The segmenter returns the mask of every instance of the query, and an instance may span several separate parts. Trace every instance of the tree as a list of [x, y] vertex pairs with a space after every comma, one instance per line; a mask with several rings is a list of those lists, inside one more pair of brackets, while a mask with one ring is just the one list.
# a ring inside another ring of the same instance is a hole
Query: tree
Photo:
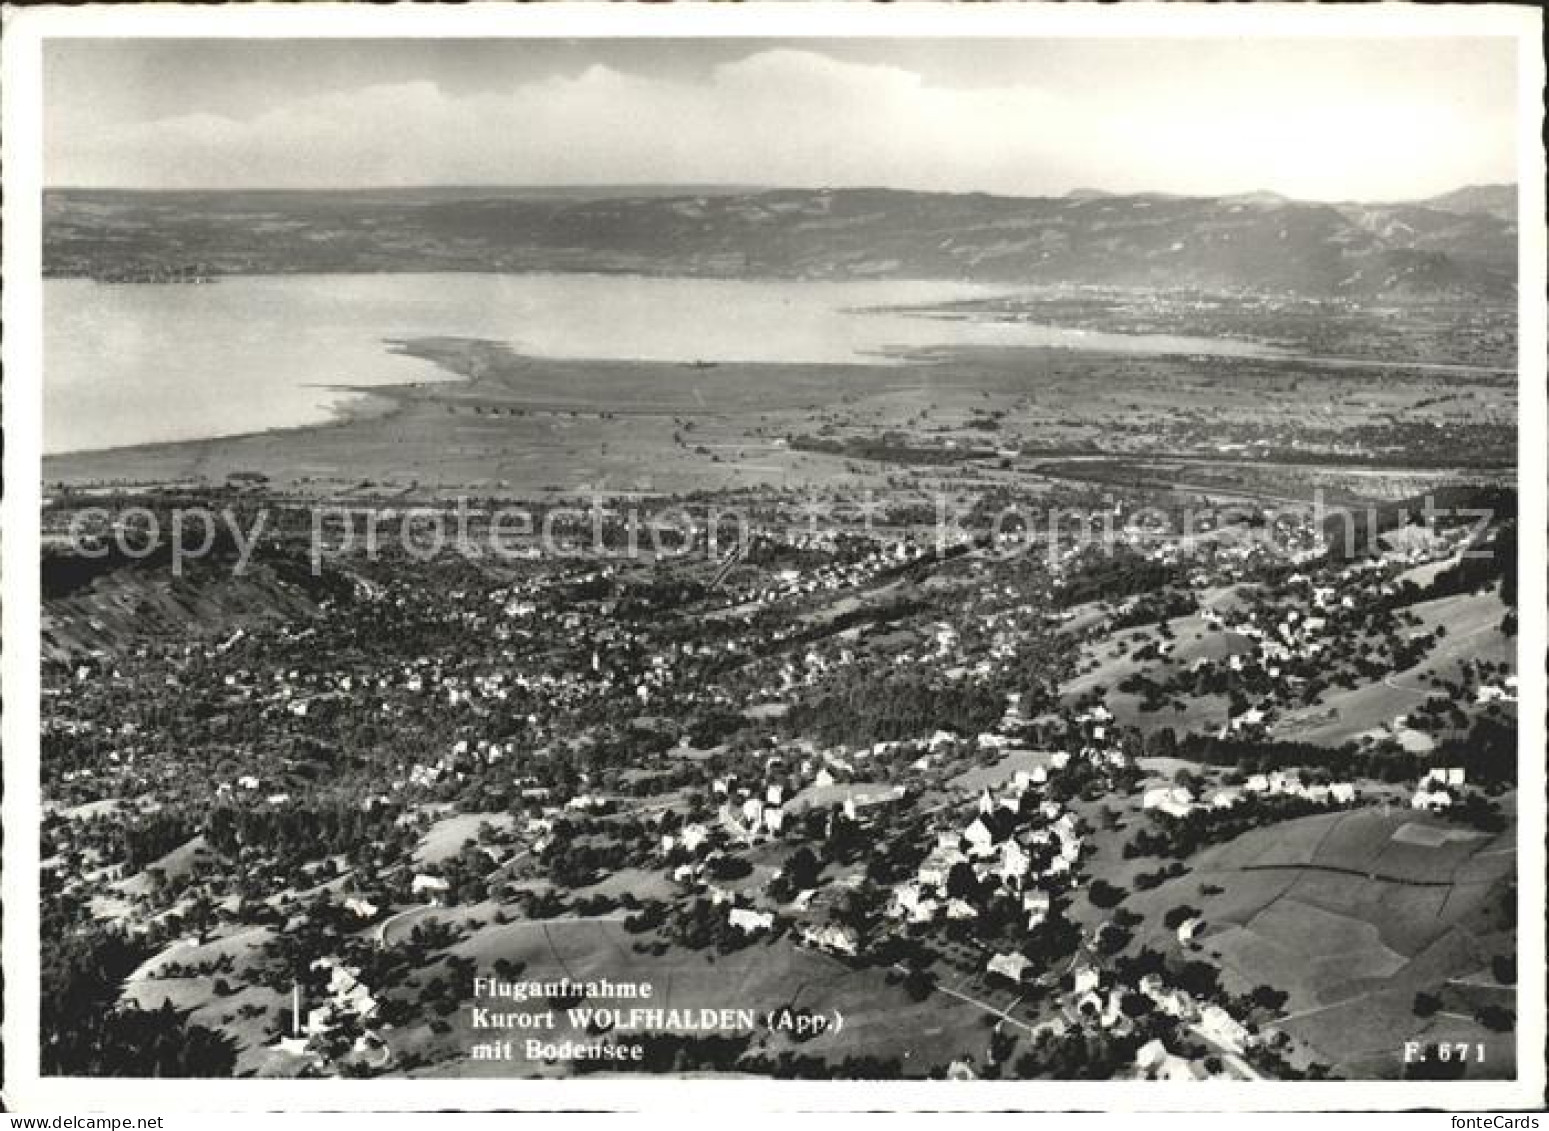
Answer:
[[1132, 1019], [1141, 1017], [1153, 1011], [1154, 1004], [1151, 998], [1144, 994], [1136, 992], [1127, 992], [1121, 999], [1120, 1006], [1123, 1013]]
[[1126, 928], [1111, 922], [1102, 926], [1098, 932], [1096, 942], [1098, 950], [1105, 955], [1113, 955], [1118, 953], [1128, 946], [1133, 937], [1131, 932]]
[[1289, 996], [1285, 991], [1277, 990], [1265, 984], [1260, 984], [1253, 989], [1250, 994], [1250, 999], [1255, 1006], [1272, 1011], [1277, 1011], [1282, 1008]]
[[1152, 757], [1173, 757], [1177, 749], [1176, 735], [1172, 727], [1164, 726], [1150, 734], [1146, 741], [1146, 753]]
[[1487, 1005], [1479, 1008], [1475, 1013], [1475, 1019], [1484, 1027], [1495, 1032], [1507, 1032], [1513, 1029], [1515, 1022], [1515, 1016], [1511, 1011], [1499, 1006]]
[[1423, 1018], [1431, 1017], [1439, 1010], [1442, 1003], [1439, 997], [1422, 991], [1417, 993], [1413, 1001], [1412, 1009], [1416, 1016]]
[[935, 979], [928, 971], [918, 968], [911, 968], [903, 979], [903, 987], [911, 999], [917, 1002], [922, 1001], [935, 990]]
[[1094, 906], [1104, 909], [1111, 909], [1127, 897], [1128, 892], [1124, 889], [1111, 884], [1104, 880], [1096, 879], [1088, 889], [1088, 897]]
[[1183, 964], [1176, 973], [1175, 981], [1179, 988], [1202, 1000], [1215, 998], [1219, 990], [1219, 972], [1214, 966], [1202, 961], [1194, 960]]
[[816, 887], [823, 867], [810, 847], [803, 845], [786, 861], [781, 874], [793, 894]]
[[972, 899], [978, 895], [979, 885], [971, 865], [962, 860], [952, 866], [948, 876], [947, 891], [949, 898], [958, 899]]

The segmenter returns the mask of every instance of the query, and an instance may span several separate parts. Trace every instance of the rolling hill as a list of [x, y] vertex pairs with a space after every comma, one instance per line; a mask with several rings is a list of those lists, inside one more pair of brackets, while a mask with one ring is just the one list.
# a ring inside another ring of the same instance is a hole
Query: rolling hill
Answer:
[[969, 279], [991, 283], [1180, 288], [1371, 298], [1510, 299], [1515, 286], [1515, 224], [1487, 212], [1443, 210], [1429, 205], [1336, 205], [1293, 201], [1268, 193], [1215, 197], [1078, 193], [1053, 199], [910, 192], [881, 189], [684, 191], [593, 189], [542, 192], [493, 188], [481, 191], [193, 192], [151, 193], [56, 189], [45, 194], [45, 274], [128, 280], [247, 273], [419, 271], [608, 271], [723, 277], [863, 278], [894, 277]]
[[1514, 220], [1517, 214], [1518, 194], [1516, 184], [1489, 184], [1485, 185], [1470, 185], [1418, 202], [1428, 208], [1463, 214], [1481, 214], [1504, 220]]

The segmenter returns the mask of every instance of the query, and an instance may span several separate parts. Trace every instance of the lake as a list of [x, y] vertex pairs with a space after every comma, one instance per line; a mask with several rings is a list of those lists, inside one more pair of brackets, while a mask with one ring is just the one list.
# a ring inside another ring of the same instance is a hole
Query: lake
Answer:
[[338, 388], [443, 380], [449, 375], [429, 362], [390, 353], [388, 341], [434, 335], [499, 340], [521, 354], [566, 358], [843, 363], [914, 349], [959, 346], [1055, 346], [1093, 350], [1251, 354], [1264, 351], [1240, 342], [1096, 333], [971, 318], [947, 318], [868, 308], [930, 305], [1005, 293], [1008, 288], [935, 281], [859, 281], [725, 280], [570, 274], [385, 274], [228, 277], [210, 285], [102, 284], [84, 280], [46, 280], [44, 287], [44, 454], [239, 434], [324, 421], [356, 396]]

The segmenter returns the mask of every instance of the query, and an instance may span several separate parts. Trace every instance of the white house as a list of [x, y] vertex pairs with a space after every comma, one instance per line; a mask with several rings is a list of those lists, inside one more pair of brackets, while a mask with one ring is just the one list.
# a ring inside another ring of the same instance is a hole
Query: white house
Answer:
[[1024, 849], [1014, 840], [1008, 840], [1002, 847], [1000, 863], [998, 873], [1004, 883], [1019, 883], [1027, 873], [1031, 863], [1030, 858]]
[[306, 1030], [309, 1035], [318, 1035], [328, 1032], [341, 1016], [351, 1014], [363, 1020], [371, 1018], [378, 1011], [378, 1003], [367, 987], [359, 980], [357, 971], [340, 965], [330, 958], [321, 958], [313, 962], [313, 969], [329, 968], [330, 975], [327, 991], [330, 1000], [308, 1012]]
[[1245, 1027], [1219, 1006], [1211, 1004], [1202, 1007], [1197, 1025], [1199, 1031], [1209, 1039], [1235, 1053], [1240, 1054], [1252, 1039]]
[[1263, 726], [1266, 717], [1264, 711], [1256, 707], [1250, 707], [1240, 715], [1230, 718], [1228, 724], [1228, 729], [1234, 732]]
[[434, 898], [441, 896], [448, 892], [450, 888], [449, 882], [443, 878], [426, 874], [417, 874], [411, 882], [411, 892], [416, 895], [423, 895], [427, 894]]
[[988, 961], [987, 973], [1000, 975], [1017, 984], [1022, 982], [1031, 963], [1024, 955], [1016, 952], [1006, 954], [997, 954]]
[[1193, 1011], [1192, 999], [1183, 991], [1167, 987], [1160, 975], [1154, 973], [1143, 976], [1138, 983], [1138, 989], [1155, 1003], [1160, 1010], [1174, 1017], [1183, 1017], [1192, 1015]]
[[1031, 770], [1018, 771], [1013, 779], [1015, 787], [1020, 791], [1024, 791], [1034, 785], [1040, 785], [1045, 783], [1048, 777], [1047, 770], [1040, 765]]
[[347, 911], [363, 919], [372, 919], [379, 913], [379, 907], [368, 900], [358, 897], [350, 897], [345, 900], [344, 906]]
[[1165, 1046], [1160, 1039], [1153, 1039], [1140, 1047], [1136, 1052], [1135, 1061], [1136, 1067], [1142, 1071], [1154, 1071], [1160, 1068], [1170, 1056]]
[[1134, 1066], [1142, 1075], [1153, 1079], [1167, 1081], [1195, 1081], [1204, 1079], [1209, 1075], [1202, 1065], [1170, 1053], [1160, 1039], [1154, 1039], [1137, 1050]]
[[730, 910], [728, 918], [730, 925], [748, 934], [771, 928], [773, 924], [773, 914], [768, 912], [760, 912], [753, 909], [735, 907]]
[[1156, 810], [1180, 818], [1187, 815], [1193, 808], [1193, 799], [1189, 789], [1178, 787], [1160, 787], [1145, 791], [1142, 798], [1142, 808], [1146, 810]]
[[836, 923], [830, 923], [821, 927], [807, 926], [802, 932], [802, 937], [808, 944], [821, 949], [853, 956], [859, 952], [859, 937], [852, 928]]
[[897, 912], [904, 915], [914, 922], [926, 922], [934, 918], [939, 908], [939, 902], [933, 898], [923, 895], [919, 885], [914, 883], [906, 883], [897, 888], [894, 895], [894, 906]]

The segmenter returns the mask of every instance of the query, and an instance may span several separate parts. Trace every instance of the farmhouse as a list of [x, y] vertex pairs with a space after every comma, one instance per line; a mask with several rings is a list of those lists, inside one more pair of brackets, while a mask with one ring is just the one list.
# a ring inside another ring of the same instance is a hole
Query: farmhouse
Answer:
[[1006, 841], [1002, 847], [1001, 857], [998, 873], [1002, 881], [1010, 885], [1019, 885], [1028, 872], [1031, 862], [1029, 855], [1015, 839]]
[[978, 918], [978, 912], [972, 905], [961, 899], [953, 899], [948, 902], [946, 912], [949, 919], [964, 921]]
[[1255, 730], [1263, 727], [1267, 716], [1262, 709], [1255, 707], [1250, 707], [1241, 714], [1230, 718], [1221, 733], [1221, 737], [1225, 737], [1231, 733]]
[[1206, 1079], [1209, 1075], [1202, 1065], [1170, 1053], [1160, 1039], [1151, 1039], [1136, 1052], [1135, 1067], [1144, 1076], [1150, 1079], [1172, 1081], [1194, 1081]]
[[1201, 1034], [1233, 1052], [1240, 1054], [1251, 1041], [1251, 1037], [1245, 1027], [1219, 1006], [1210, 1003], [1201, 1009], [1197, 1027]]
[[728, 918], [730, 925], [745, 933], [750, 934], [771, 928], [774, 920], [773, 914], [768, 912], [761, 912], [747, 908], [733, 907], [730, 912]]
[[939, 900], [922, 894], [920, 885], [916, 883], [907, 883], [895, 890], [894, 903], [895, 913], [904, 915], [914, 922], [927, 922], [934, 919], [940, 908]]
[[448, 881], [440, 877], [427, 874], [416, 874], [411, 883], [411, 892], [415, 895], [429, 895], [433, 900], [437, 900], [450, 891], [450, 885]]
[[989, 961], [986, 968], [988, 974], [997, 974], [1019, 985], [1024, 979], [1031, 964], [1025, 956], [1019, 953], [1013, 952], [1006, 954], [996, 954]]
[[1029, 929], [1035, 927], [1046, 918], [1050, 907], [1050, 897], [1048, 892], [1037, 890], [1024, 893], [1022, 902], [1023, 910], [1029, 914]]
[[805, 926], [801, 932], [801, 939], [815, 948], [854, 957], [858, 953], [860, 940], [854, 929], [839, 923], [829, 923], [822, 926]]
[[346, 899], [344, 905], [346, 910], [362, 919], [373, 919], [379, 912], [379, 907], [368, 900], [358, 897], [351, 897]]
[[363, 1020], [369, 1019], [377, 1012], [378, 1002], [358, 977], [358, 971], [339, 964], [333, 959], [325, 957], [313, 961], [312, 969], [329, 969], [330, 975], [327, 987], [328, 1001], [308, 1013], [306, 1031], [313, 1036], [326, 1034], [347, 1015]]
[[1030, 770], [1018, 770], [1013, 779], [1013, 787], [1018, 795], [1037, 785], [1041, 785], [1047, 782], [1048, 776], [1047, 770], [1040, 765]]
[[1186, 816], [1193, 808], [1193, 798], [1189, 789], [1178, 787], [1162, 787], [1148, 790], [1143, 794], [1142, 809], [1155, 810], [1180, 818]]
[[1121, 1006], [1121, 995], [1116, 992], [1109, 993], [1105, 1002], [1101, 994], [1094, 991], [1088, 991], [1080, 996], [1075, 1005], [1077, 1013], [1084, 1015], [1106, 1029], [1114, 1028], [1120, 1025], [1123, 1018]]
[[920, 865], [917, 875], [920, 884], [940, 889], [945, 887], [952, 867], [967, 858], [957, 846], [958, 838], [955, 834], [948, 834], [949, 843], [937, 845]]
[[846, 798], [843, 808], [846, 817], [852, 821], [857, 821], [875, 816], [883, 809], [903, 799], [906, 792], [901, 785], [884, 790], [851, 793]]
[[952, 1061], [948, 1068], [947, 1075], [947, 1080], [974, 1080], [978, 1078], [972, 1067], [971, 1059], [960, 1059]]
[[1143, 977], [1139, 984], [1140, 991], [1152, 1000], [1159, 1011], [1172, 1017], [1181, 1019], [1192, 1015], [1194, 1011], [1193, 1000], [1183, 991], [1166, 987], [1159, 975], [1151, 974]]

